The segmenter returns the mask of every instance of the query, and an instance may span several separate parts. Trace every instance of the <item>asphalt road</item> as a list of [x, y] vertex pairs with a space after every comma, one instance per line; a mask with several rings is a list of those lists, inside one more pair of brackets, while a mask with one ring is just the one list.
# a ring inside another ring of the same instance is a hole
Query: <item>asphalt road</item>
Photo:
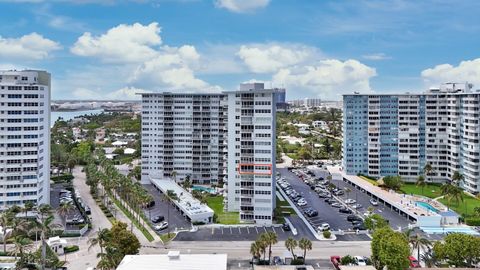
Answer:
[[279, 241], [284, 241], [290, 236], [295, 238], [300, 239], [300, 236], [294, 237], [291, 231], [285, 231], [280, 227], [268, 227], [246, 226], [229, 226], [227, 227], [201, 227], [195, 232], [183, 232], [179, 233], [175, 239], [175, 241], [253, 241], [257, 239], [260, 234], [267, 232], [272, 231], [276, 233]]

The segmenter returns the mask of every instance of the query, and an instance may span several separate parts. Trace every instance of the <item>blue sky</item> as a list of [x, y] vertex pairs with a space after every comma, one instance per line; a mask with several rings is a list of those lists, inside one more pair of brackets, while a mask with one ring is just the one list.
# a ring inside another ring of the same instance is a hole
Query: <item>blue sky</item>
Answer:
[[369, 92], [421, 91], [447, 81], [463, 82], [470, 81], [480, 88], [480, 30], [480, 1], [463, 1], [429, 0], [419, 1], [386, 0], [330, 1], [303, 0], [143, 0], [0, 0], [0, 69], [36, 68], [49, 70], [53, 75], [52, 99], [121, 99], [134, 98], [137, 91], [170, 91], [185, 92], [233, 90], [242, 82], [255, 80], [266, 82], [267, 86], [287, 87], [287, 99], [314, 97], [339, 100], [342, 94], [354, 91]]

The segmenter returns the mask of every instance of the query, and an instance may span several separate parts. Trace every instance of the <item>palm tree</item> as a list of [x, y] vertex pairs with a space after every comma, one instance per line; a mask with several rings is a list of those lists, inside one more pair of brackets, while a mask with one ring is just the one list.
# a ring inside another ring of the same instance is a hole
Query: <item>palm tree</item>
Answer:
[[12, 236], [16, 236], [23, 232], [26, 232], [29, 226], [30, 225], [28, 221], [22, 218], [13, 217], [11, 221], [10, 225], [13, 230]]
[[72, 203], [70, 202], [66, 203], [61, 204], [57, 210], [57, 213], [63, 218], [64, 222], [64, 228], [66, 229], [66, 221], [68, 214], [69, 214], [73, 211], [74, 207]]
[[309, 239], [303, 238], [301, 238], [298, 243], [299, 248], [301, 248], [302, 249], [304, 253], [303, 252], [304, 264], [306, 260], [306, 254], [307, 250], [312, 250], [312, 243]]
[[429, 248], [433, 245], [432, 244], [429, 240], [423, 237], [418, 233], [414, 234], [412, 229], [409, 229], [405, 234], [407, 237], [409, 244], [411, 245], [412, 251], [416, 249], [417, 249], [417, 258], [420, 259], [420, 250]]
[[191, 184], [190, 175], [187, 175], [183, 182], [183, 184], [182, 184], [185, 189], [188, 190], [190, 187], [191, 189]]
[[352, 190], [350, 188], [346, 187], [345, 186], [344, 190], [347, 195], [347, 200], [349, 197], [349, 195]]
[[260, 258], [260, 250], [257, 244], [257, 242], [252, 242], [254, 243], [251, 243], [250, 249], [250, 253], [253, 257], [257, 258]]
[[290, 251], [294, 259], [296, 259], [296, 254], [295, 256], [294, 250], [297, 246], [298, 245], [296, 240], [291, 237], [289, 237], [285, 242], [285, 247], [286, 247], [288, 251]]
[[11, 224], [12, 218], [12, 214], [9, 212], [3, 212], [0, 217], [0, 225], [2, 229], [3, 250], [5, 253], [6, 251], [6, 241], [10, 235], [10, 231], [8, 231], [8, 228]]
[[464, 180], [464, 176], [458, 171], [457, 172], [456, 170], [452, 176], [452, 181], [454, 185], [459, 186], [460, 183]]
[[29, 238], [22, 236], [18, 235], [13, 238], [14, 250], [10, 252], [15, 256], [15, 259], [17, 259], [17, 255], [20, 255], [20, 257], [23, 257], [24, 249], [30, 246], [32, 242]]
[[104, 254], [103, 251], [103, 249], [108, 241], [111, 235], [110, 236], [110, 231], [107, 229], [99, 229], [97, 232], [97, 236], [89, 239], [88, 242], [89, 245], [88, 250], [97, 245], [100, 247], [100, 254]]
[[434, 173], [435, 173], [435, 172], [431, 164], [429, 163], [427, 163], [424, 167], [423, 172], [424, 170], [424, 173], [427, 177]]
[[271, 257], [272, 253], [271, 248], [274, 244], [278, 243], [278, 238], [276, 233], [272, 232], [269, 231], [269, 232], [262, 234], [262, 235], [264, 239], [263, 239], [268, 245], [269, 262], [271, 261]]
[[424, 187], [428, 184], [425, 181], [425, 177], [423, 175], [419, 175], [417, 179], [416, 186], [421, 187], [422, 196], [424, 193]]
[[[177, 198], [177, 194], [172, 190], [167, 190], [167, 192], [163, 198], [162, 200], [166, 200], [168, 202], [167, 207], [167, 221], [170, 222], [169, 218], [170, 216], [170, 212], [171, 202]], [[169, 225], [167, 229], [168, 231], [168, 236], [170, 236], [170, 227]]]
[[255, 241], [257, 246], [259, 249], [260, 253], [264, 254], [263, 255], [263, 261], [265, 261], [266, 255], [266, 251], [268, 244], [266, 241], [265, 236], [261, 235], [260, 238]]
[[43, 204], [41, 205], [40, 205], [38, 209], [40, 214], [40, 220], [35, 222], [37, 223], [36, 224], [40, 230], [41, 234], [42, 250], [41, 254], [42, 260], [42, 270], [45, 270], [46, 258], [47, 248], [46, 239], [53, 228], [59, 227], [58, 224], [53, 224], [54, 218], [52, 214], [52, 209], [50, 205]]
[[438, 260], [437, 256], [433, 253], [431, 248], [429, 248], [428, 251], [420, 255], [419, 261], [421, 259], [425, 264], [426, 267], [431, 268], [435, 267], [438, 261]]
[[459, 187], [455, 186], [450, 183], [445, 183], [445, 184], [441, 186], [441, 195], [445, 196], [446, 200], [447, 199], [449, 206], [451, 201], [452, 200], [456, 201], [457, 206], [459, 202], [459, 201], [463, 201], [463, 190]]
[[27, 214], [28, 212], [33, 210], [35, 206], [36, 205], [32, 202], [30, 201], [26, 201], [24, 205], [23, 210], [25, 214], [25, 218], [27, 218]]

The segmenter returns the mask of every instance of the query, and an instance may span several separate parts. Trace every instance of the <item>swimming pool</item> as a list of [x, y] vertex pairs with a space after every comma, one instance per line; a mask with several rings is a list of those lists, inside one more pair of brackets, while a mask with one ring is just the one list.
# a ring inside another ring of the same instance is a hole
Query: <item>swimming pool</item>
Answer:
[[192, 190], [204, 191], [212, 194], [215, 193], [215, 189], [211, 188], [209, 188], [201, 186], [192, 186]]
[[436, 213], [440, 213], [438, 212], [440, 211], [431, 205], [425, 202], [419, 201], [415, 201], [416, 205], [423, 208]]
[[466, 227], [420, 227], [420, 229], [428, 234], [437, 234], [454, 233], [452, 232], [474, 235], [480, 235], [480, 233], [470, 228]]

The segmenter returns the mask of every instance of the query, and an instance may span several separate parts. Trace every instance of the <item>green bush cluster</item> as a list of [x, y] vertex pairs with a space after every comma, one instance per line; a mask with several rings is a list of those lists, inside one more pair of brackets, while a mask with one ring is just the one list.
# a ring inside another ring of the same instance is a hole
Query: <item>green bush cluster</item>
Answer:
[[100, 208], [107, 218], [112, 218], [113, 216], [113, 215], [109, 209], [102, 203], [99, 203], [99, 206]]
[[73, 175], [69, 174], [64, 174], [66, 175], [55, 176], [51, 177], [51, 179], [54, 183], [58, 183], [71, 182], [73, 179], [74, 178]]
[[480, 217], [468, 217], [470, 218], [465, 218], [465, 223], [470, 226], [480, 226]]
[[323, 231], [323, 237], [327, 239], [329, 239], [331, 236], [331, 232], [329, 231]]
[[64, 253], [71, 253], [79, 250], [79, 246], [75, 245], [71, 246], [66, 246], [64, 249]]

